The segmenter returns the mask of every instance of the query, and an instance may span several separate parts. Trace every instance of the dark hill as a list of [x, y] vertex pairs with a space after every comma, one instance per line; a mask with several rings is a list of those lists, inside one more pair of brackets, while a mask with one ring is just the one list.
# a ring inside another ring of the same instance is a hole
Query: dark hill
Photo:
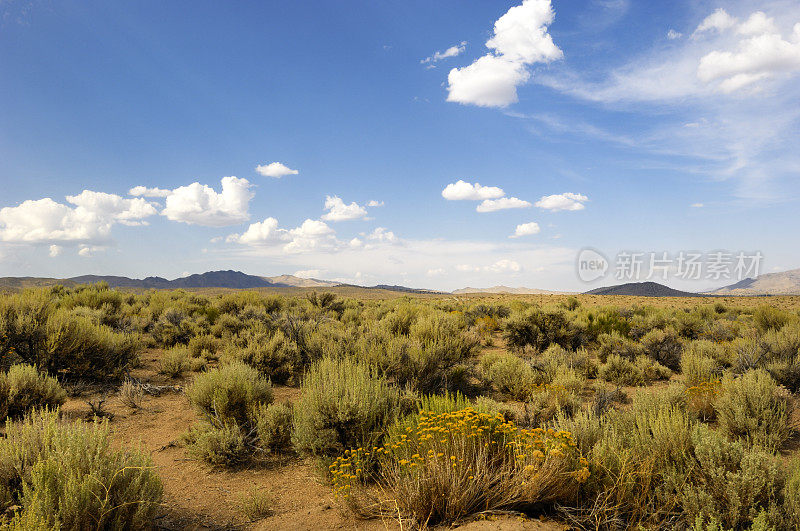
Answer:
[[111, 287], [171, 289], [182, 288], [196, 288], [207, 287], [240, 289], [262, 287], [281, 287], [285, 284], [274, 283], [260, 276], [250, 275], [238, 271], [229, 270], [225, 271], [215, 271], [192, 275], [172, 280], [168, 280], [161, 277], [147, 277], [143, 279], [132, 279], [127, 277], [113, 276], [87, 275], [69, 278], [68, 280], [78, 283], [88, 283], [107, 282]]
[[613, 286], [597, 288], [586, 292], [586, 294], [599, 295], [612, 295], [635, 296], [658, 297], [695, 297], [700, 295], [696, 293], [686, 292], [678, 290], [653, 282], [643, 282], [639, 283], [629, 283]]

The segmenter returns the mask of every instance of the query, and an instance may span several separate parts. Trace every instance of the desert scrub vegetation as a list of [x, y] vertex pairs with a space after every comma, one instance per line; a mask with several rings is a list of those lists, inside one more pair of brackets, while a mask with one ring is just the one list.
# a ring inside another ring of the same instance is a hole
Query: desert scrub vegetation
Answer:
[[[295, 452], [343, 472], [333, 477], [342, 500], [362, 514], [391, 513], [419, 525], [457, 521], [488, 509], [547, 514], [579, 529], [797, 529], [798, 484], [796, 436], [791, 409], [800, 386], [800, 316], [789, 299], [652, 299], [613, 299], [597, 297], [399, 297], [395, 299], [356, 299], [330, 293], [278, 296], [252, 291], [227, 292], [173, 290], [126, 293], [100, 285], [38, 289], [0, 296], [0, 404], [15, 421], [36, 408], [57, 406], [64, 400], [58, 382], [70, 389], [130, 377], [137, 363], [140, 347], [166, 377], [187, 377], [187, 394], [199, 419], [185, 437], [187, 454], [216, 466], [282, 466]], [[134, 409], [142, 403], [141, 390], [132, 380], [122, 384], [120, 399]], [[300, 387], [295, 403], [273, 403], [272, 385]], [[514, 442], [523, 439], [531, 446], [511, 456]], [[423, 440], [421, 430], [432, 427], [441, 438]], [[501, 449], [490, 442], [502, 438], [513, 445]], [[345, 476], [342, 464], [354, 466]]]
[[3, 524], [12, 529], [141, 529], [150, 527], [162, 497], [162, 485], [148, 455], [136, 450], [121, 450], [110, 447], [108, 421], [89, 423], [77, 422], [70, 424], [59, 420], [57, 411], [42, 410], [28, 415], [22, 420], [7, 422], [6, 437], [0, 440], [0, 502], [6, 511]]
[[791, 430], [789, 422], [791, 413], [791, 398], [786, 390], [778, 386], [768, 373], [762, 370], [752, 370], [737, 378], [727, 374], [721, 384], [719, 395], [714, 405], [717, 415], [720, 430], [731, 438], [741, 440], [751, 445], [758, 445], [773, 451], [779, 449], [789, 437]]
[[293, 417], [294, 424], [293, 443], [298, 450], [320, 456], [337, 456], [348, 448], [371, 447], [381, 441], [385, 427], [397, 416], [400, 399], [399, 392], [369, 366], [351, 359], [324, 358], [313, 366], [303, 379], [301, 398], [294, 404]]
[[56, 379], [44, 373], [39, 372], [34, 366], [19, 364], [9, 368], [7, 372], [0, 373], [0, 418], [4, 419], [7, 417], [17, 419], [34, 409], [41, 408], [56, 408], [64, 403], [66, 399], [66, 393]]
[[271, 383], [255, 369], [243, 363], [232, 363], [198, 375], [187, 392], [189, 400], [202, 416], [201, 424], [192, 428], [184, 437], [191, 454], [212, 464], [229, 466], [260, 457], [259, 452], [268, 450], [270, 442], [275, 445], [274, 441], [262, 441], [261, 434], [271, 434], [269, 429], [258, 429], [267, 421], [274, 424], [275, 419], [270, 408], [273, 398]]
[[[16, 363], [27, 363], [51, 374], [61, 373], [64, 377], [94, 379], [118, 378], [137, 361], [135, 335], [125, 332], [118, 332], [109, 326], [75, 311], [75, 307], [70, 307], [69, 290], [49, 289], [29, 290], [0, 298], [0, 348], [3, 352], [3, 362], [9, 365]], [[100, 292], [106, 290], [96, 288]]]
[[[477, 413], [472, 407], [442, 414], [423, 410], [402, 430], [396, 430], [383, 446], [360, 447], [347, 451], [330, 466], [335, 491], [360, 513], [397, 514], [419, 525], [448, 524], [480, 511], [507, 510], [574, 502], [579, 486], [590, 474], [569, 432], [540, 429], [520, 429], [500, 414]], [[378, 486], [377, 494], [366, 488], [371, 482]]]

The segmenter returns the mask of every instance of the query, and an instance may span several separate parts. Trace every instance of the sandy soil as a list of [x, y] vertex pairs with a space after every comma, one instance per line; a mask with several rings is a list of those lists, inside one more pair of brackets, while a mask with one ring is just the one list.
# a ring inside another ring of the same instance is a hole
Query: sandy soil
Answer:
[[[216, 469], [189, 457], [181, 442], [181, 436], [199, 419], [182, 390], [167, 392], [159, 396], [145, 396], [140, 409], [134, 410], [123, 404], [110, 387], [105, 390], [88, 390], [78, 397], [71, 397], [62, 409], [66, 417], [87, 418], [91, 416], [89, 402], [104, 399], [103, 409], [111, 414], [110, 425], [114, 444], [129, 447], [140, 446], [150, 453], [164, 483], [165, 491], [163, 509], [156, 520], [156, 528], [169, 530], [238, 529], [271, 530], [313, 530], [354, 529], [361, 530], [402, 529], [396, 521], [357, 520], [347, 513], [336, 501], [313, 460], [293, 457], [262, 465], [236, 469]], [[487, 529], [553, 531], [565, 528], [555, 523], [504, 515], [491, 516], [464, 524], [461, 528], [478, 531]], [[194, 378], [191, 373], [182, 379], [172, 380], [157, 373], [159, 351], [150, 351], [143, 355], [141, 367], [132, 373], [135, 378], [154, 385], [174, 385], [183, 388]], [[270, 499], [271, 515], [257, 521], [248, 521], [242, 509], [242, 500], [256, 490]], [[275, 387], [275, 402], [294, 401], [300, 396], [299, 388]]]

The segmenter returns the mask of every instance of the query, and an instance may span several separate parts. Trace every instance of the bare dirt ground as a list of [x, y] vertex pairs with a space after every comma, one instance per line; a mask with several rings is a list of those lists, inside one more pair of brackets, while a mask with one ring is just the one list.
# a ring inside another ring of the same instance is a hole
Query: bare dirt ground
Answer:
[[[110, 424], [114, 444], [129, 447], [140, 446], [150, 453], [164, 484], [163, 509], [156, 520], [156, 528], [169, 530], [242, 529], [265, 530], [321, 530], [352, 529], [361, 530], [404, 529], [394, 520], [359, 520], [348, 514], [336, 500], [314, 461], [298, 457], [290, 457], [269, 464], [238, 469], [217, 469], [189, 457], [181, 441], [182, 435], [199, 419], [182, 391], [167, 392], [159, 396], [144, 396], [140, 409], [134, 410], [123, 404], [112, 388], [102, 391], [93, 390], [69, 399], [61, 410], [70, 418], [91, 418], [91, 408], [87, 402], [105, 399], [102, 408], [111, 415]], [[563, 525], [511, 515], [490, 516], [461, 525], [463, 529], [479, 531], [490, 529], [511, 531], [516, 530], [554, 531], [564, 529]], [[157, 373], [159, 351], [148, 351], [142, 355], [142, 366], [131, 373], [136, 379], [155, 385], [174, 385], [184, 387], [195, 377], [190, 373], [181, 379], [172, 380]], [[256, 521], [248, 521], [242, 509], [242, 500], [255, 490], [266, 495], [270, 501], [271, 515]], [[275, 387], [275, 402], [295, 401], [300, 395], [299, 388]]]

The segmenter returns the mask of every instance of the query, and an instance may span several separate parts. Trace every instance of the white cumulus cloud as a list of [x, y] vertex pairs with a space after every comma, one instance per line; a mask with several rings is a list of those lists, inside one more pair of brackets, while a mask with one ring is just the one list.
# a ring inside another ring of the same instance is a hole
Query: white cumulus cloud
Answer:
[[713, 85], [722, 92], [730, 93], [755, 84], [759, 81], [793, 73], [800, 71], [800, 23], [795, 24], [792, 33], [788, 38], [784, 38], [775, 27], [773, 21], [760, 12], [756, 12], [745, 22], [738, 26], [738, 32], [746, 36], [732, 49], [714, 50], [701, 57], [697, 70], [697, 76], [702, 82]]
[[367, 210], [355, 202], [346, 205], [343, 200], [337, 196], [327, 196], [324, 207], [327, 211], [322, 217], [323, 220], [330, 221], [342, 221], [362, 218], [367, 215]]
[[490, 186], [483, 186], [478, 183], [469, 183], [459, 179], [457, 182], [448, 184], [443, 190], [441, 196], [448, 200], [477, 200], [494, 199], [502, 197], [506, 194], [501, 188]]
[[58, 245], [52, 244], [49, 248], [49, 256], [52, 257], [56, 257], [60, 255], [63, 249], [62, 247]]
[[65, 197], [68, 204], [59, 203], [50, 198], [35, 200], [27, 200], [14, 207], [7, 207], [0, 209], [0, 241], [33, 243], [96, 242], [107, 240], [110, 236], [111, 229], [115, 224], [136, 225], [145, 224], [144, 218], [157, 214], [155, 207], [142, 198], [126, 199], [117, 195], [85, 190], [79, 194]]
[[171, 191], [167, 189], [163, 189], [155, 187], [154, 188], [150, 188], [143, 186], [135, 186], [129, 190], [128, 194], [132, 196], [155, 197], [165, 197], [169, 195]]
[[534, 205], [543, 209], [554, 211], [575, 211], [585, 209], [584, 203], [589, 199], [585, 195], [567, 192], [567, 193], [544, 196]]
[[532, 206], [530, 202], [514, 197], [504, 197], [497, 199], [489, 199], [482, 201], [476, 208], [476, 212], [485, 213], [508, 209], [527, 208]]
[[250, 189], [251, 185], [246, 179], [230, 176], [221, 179], [221, 191], [217, 192], [209, 186], [197, 182], [174, 189], [166, 197], [166, 206], [160, 213], [173, 221], [196, 225], [217, 227], [235, 225], [249, 220], [248, 206], [253, 194]]
[[261, 175], [266, 177], [279, 178], [289, 175], [297, 175], [299, 171], [288, 167], [280, 162], [273, 162], [265, 165], [257, 165], [255, 170]]
[[539, 223], [533, 222], [526, 223], [517, 225], [514, 234], [510, 235], [509, 238], [517, 238], [525, 236], [538, 234], [540, 231]]
[[298, 253], [324, 250], [328, 251], [337, 249], [342, 245], [336, 238], [334, 230], [323, 221], [307, 219], [298, 227], [291, 229], [279, 228], [278, 220], [272, 217], [268, 217], [262, 221], [250, 224], [242, 234], [231, 234], [225, 240], [230, 243], [236, 243], [252, 247], [262, 247], [280, 246], [285, 253]]
[[493, 51], [478, 59], [468, 66], [451, 70], [448, 76], [448, 94], [447, 101], [490, 107], [505, 107], [517, 101], [517, 87], [527, 81], [531, 75], [528, 67], [536, 63], [547, 63], [562, 57], [563, 53], [554, 43], [546, 28], [554, 19], [554, 14], [550, 0], [523, 0], [522, 4], [511, 8], [495, 22], [493, 36], [486, 42], [486, 46]]

